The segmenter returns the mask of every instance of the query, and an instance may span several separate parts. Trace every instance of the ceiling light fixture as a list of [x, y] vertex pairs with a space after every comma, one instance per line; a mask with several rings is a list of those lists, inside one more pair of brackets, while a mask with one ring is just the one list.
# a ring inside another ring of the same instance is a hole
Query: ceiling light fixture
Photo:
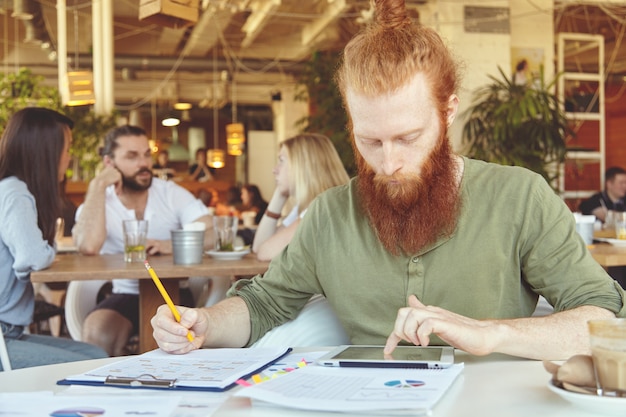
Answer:
[[168, 148], [169, 157], [170, 161], [189, 161], [189, 153], [187, 149], [184, 145], [179, 142], [178, 128], [176, 126], [172, 126], [172, 144]]
[[173, 112], [169, 112], [161, 122], [162, 125], [168, 127], [172, 127], [177, 126], [180, 124], [180, 120]]
[[185, 110], [189, 110], [192, 108], [192, 104], [187, 102], [178, 102], [173, 105], [174, 109], [183, 111]]
[[93, 80], [93, 73], [90, 71], [84, 70], [82, 71], [68, 71], [66, 75], [66, 88], [67, 100], [65, 104], [68, 106], [77, 106], [94, 104], [95, 100]]
[[[218, 125], [219, 119], [217, 102], [213, 102], [213, 148], [208, 150], [206, 156], [208, 166], [212, 168], [223, 168], [225, 165], [225, 151], [218, 148], [218, 135], [219, 137]], [[217, 97], [217, 91], [218, 87], [216, 78], [217, 70], [217, 47], [213, 46], [213, 97]]]
[[64, 91], [62, 92], [63, 104], [70, 106], [77, 106], [90, 105], [95, 103], [94, 83], [93, 78], [93, 72], [89, 70], [79, 70], [79, 61], [78, 26], [79, 22], [77, 10], [74, 8], [74, 27], [75, 49], [75, 62], [76, 70], [72, 71], [67, 71], [64, 83]]
[[233, 74], [232, 91], [232, 101], [231, 105], [232, 111], [232, 123], [226, 125], [226, 131], [227, 151], [229, 155], [239, 156], [242, 155], [245, 143], [245, 135], [243, 123], [237, 123], [237, 112], [236, 89], [235, 77]]

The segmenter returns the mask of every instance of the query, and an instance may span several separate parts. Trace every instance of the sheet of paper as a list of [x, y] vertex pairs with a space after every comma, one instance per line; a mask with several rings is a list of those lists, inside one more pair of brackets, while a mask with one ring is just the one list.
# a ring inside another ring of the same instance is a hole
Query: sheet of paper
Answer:
[[[169, 417], [206, 417], [210, 416], [230, 398], [230, 394], [226, 392], [173, 391], [167, 391], [166, 396], [175, 396], [181, 399], [178, 404]], [[125, 402], [127, 397], [133, 397], [137, 395], [157, 398], [164, 395], [164, 391], [151, 389], [121, 389], [109, 387], [98, 387], [73, 385], [56, 394], [62, 396], [90, 396], [97, 395], [101, 397], [105, 397], [110, 401], [119, 402], [117, 401]]]
[[108, 378], [135, 378], [148, 381], [152, 379], [157, 380], [174, 380], [175, 387], [200, 388], [213, 388], [222, 389], [229, 386], [239, 379], [256, 371], [280, 357], [288, 351], [283, 348], [250, 348], [248, 349], [201, 349], [190, 352], [184, 355], [174, 355], [168, 354], [158, 349], [89, 371], [83, 374], [70, 376], [65, 379], [71, 382], [103, 382]]
[[439, 370], [407, 369], [361, 368], [331, 368], [312, 365], [301, 368], [284, 376], [242, 389], [233, 395], [286, 407], [309, 410], [340, 412], [373, 412], [385, 410], [405, 411], [412, 414], [423, 412], [427, 413], [440, 399], [463, 370], [463, 364], [456, 364], [448, 368]]
[[136, 395], [125, 397], [123, 401], [111, 401], [111, 397], [94, 395], [86, 396], [59, 396], [47, 391], [45, 392], [8, 393], [0, 393], [0, 415], [26, 417], [38, 417], [47, 416], [56, 417], [113, 416], [136, 415], [148, 415], [152, 417], [170, 417], [180, 402], [180, 397], [175, 395], [157, 397], [153, 396], [140, 396]]
[[[180, 396], [180, 401], [170, 417], [206, 417], [211, 415], [230, 398], [230, 394], [226, 392], [211, 392], [177, 391], [175, 395]], [[251, 385], [256, 384], [255, 380], [266, 381], [270, 379], [277, 378], [302, 367], [310, 365], [328, 351], [315, 351], [317, 352], [290, 353], [252, 377], [247, 379], [247, 383]], [[100, 387], [73, 385], [68, 387], [56, 395], [81, 396], [91, 396], [96, 395], [105, 396], [116, 401], [125, 401], [125, 397], [138, 395], [145, 396], [160, 396], [164, 395], [160, 390], [146, 389], [121, 390], [117, 388], [107, 387]]]

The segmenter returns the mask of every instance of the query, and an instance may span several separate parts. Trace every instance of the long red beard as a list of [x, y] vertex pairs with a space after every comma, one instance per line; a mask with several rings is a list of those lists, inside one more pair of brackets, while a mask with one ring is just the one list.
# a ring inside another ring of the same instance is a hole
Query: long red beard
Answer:
[[392, 254], [415, 254], [441, 237], [448, 236], [454, 231], [460, 207], [459, 188], [457, 181], [454, 157], [448, 141], [441, 136], [439, 142], [422, 168], [421, 175], [376, 175], [356, 150], [359, 173], [359, 194], [366, 212], [383, 246]]

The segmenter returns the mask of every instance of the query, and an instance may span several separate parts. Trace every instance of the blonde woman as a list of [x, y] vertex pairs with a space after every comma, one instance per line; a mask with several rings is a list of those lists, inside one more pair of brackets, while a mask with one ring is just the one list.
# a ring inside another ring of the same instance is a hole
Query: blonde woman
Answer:
[[[281, 143], [277, 164], [273, 171], [276, 181], [276, 188], [256, 231], [252, 248], [259, 260], [270, 260], [286, 247], [294, 235], [301, 218], [305, 215], [307, 208], [316, 196], [329, 188], [347, 183], [349, 179], [337, 152], [329, 138], [321, 134], [305, 133], [287, 139]], [[286, 203], [291, 199], [294, 205], [293, 209], [283, 219], [281, 214]]]

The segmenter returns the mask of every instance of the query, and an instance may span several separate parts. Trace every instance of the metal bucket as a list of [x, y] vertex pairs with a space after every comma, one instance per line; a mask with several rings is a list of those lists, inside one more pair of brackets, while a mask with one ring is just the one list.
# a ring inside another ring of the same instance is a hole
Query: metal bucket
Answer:
[[204, 235], [205, 231], [185, 230], [172, 230], [171, 234], [173, 257], [174, 264], [184, 265], [197, 264], [203, 263], [202, 262], [204, 247]]

